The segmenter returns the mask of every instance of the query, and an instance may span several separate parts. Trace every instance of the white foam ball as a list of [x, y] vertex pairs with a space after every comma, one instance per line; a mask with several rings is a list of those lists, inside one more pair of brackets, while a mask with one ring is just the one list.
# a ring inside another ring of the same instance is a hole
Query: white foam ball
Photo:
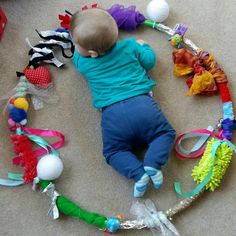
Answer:
[[53, 154], [47, 154], [40, 159], [37, 165], [37, 175], [40, 179], [45, 180], [53, 180], [58, 178], [61, 174], [63, 170], [63, 164], [60, 158], [57, 156]]
[[162, 22], [168, 18], [169, 14], [169, 8], [168, 3], [164, 0], [152, 0], [147, 6], [147, 14], [149, 19], [154, 21], [157, 22]]

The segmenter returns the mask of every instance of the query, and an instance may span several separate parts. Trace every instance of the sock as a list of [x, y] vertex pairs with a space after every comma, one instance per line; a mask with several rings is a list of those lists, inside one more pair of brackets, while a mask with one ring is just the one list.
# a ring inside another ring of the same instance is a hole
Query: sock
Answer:
[[145, 173], [141, 178], [139, 181], [135, 182], [134, 187], [134, 197], [142, 197], [146, 191], [148, 187], [148, 184], [150, 180], [149, 176]]
[[147, 167], [144, 167], [145, 170], [148, 176], [150, 176], [151, 179], [153, 183], [155, 188], [158, 189], [162, 186], [163, 182], [163, 175], [161, 170], [146, 166]]

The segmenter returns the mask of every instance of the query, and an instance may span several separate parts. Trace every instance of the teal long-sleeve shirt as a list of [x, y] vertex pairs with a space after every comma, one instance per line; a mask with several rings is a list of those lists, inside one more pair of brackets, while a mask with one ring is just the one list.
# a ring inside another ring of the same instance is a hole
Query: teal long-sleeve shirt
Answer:
[[93, 97], [93, 104], [95, 108], [101, 108], [123, 100], [132, 97], [150, 92], [152, 88], [156, 83], [148, 77], [147, 72], [153, 68], [155, 64], [156, 58], [155, 54], [151, 47], [147, 44], [141, 45], [131, 38], [128, 38], [121, 41], [117, 42], [113, 49], [104, 55], [96, 58], [81, 56], [76, 50], [73, 57], [73, 62], [76, 68], [83, 76], [87, 81]]

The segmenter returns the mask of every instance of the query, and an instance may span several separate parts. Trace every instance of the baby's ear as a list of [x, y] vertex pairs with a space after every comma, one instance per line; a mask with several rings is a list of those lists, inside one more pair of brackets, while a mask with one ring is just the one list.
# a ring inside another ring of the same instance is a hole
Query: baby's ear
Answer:
[[98, 57], [98, 52], [97, 52], [93, 50], [89, 50], [88, 52], [92, 58], [94, 58]]

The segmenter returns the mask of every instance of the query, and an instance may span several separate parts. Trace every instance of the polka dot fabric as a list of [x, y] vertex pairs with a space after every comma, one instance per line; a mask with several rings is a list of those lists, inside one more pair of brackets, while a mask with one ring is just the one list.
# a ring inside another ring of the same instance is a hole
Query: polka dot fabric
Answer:
[[51, 77], [50, 72], [46, 67], [42, 66], [38, 66], [37, 68], [33, 69], [28, 66], [24, 69], [23, 73], [25, 74], [25, 75], [28, 81], [33, 84], [39, 87], [44, 89], [48, 88], [48, 87], [51, 82]]

